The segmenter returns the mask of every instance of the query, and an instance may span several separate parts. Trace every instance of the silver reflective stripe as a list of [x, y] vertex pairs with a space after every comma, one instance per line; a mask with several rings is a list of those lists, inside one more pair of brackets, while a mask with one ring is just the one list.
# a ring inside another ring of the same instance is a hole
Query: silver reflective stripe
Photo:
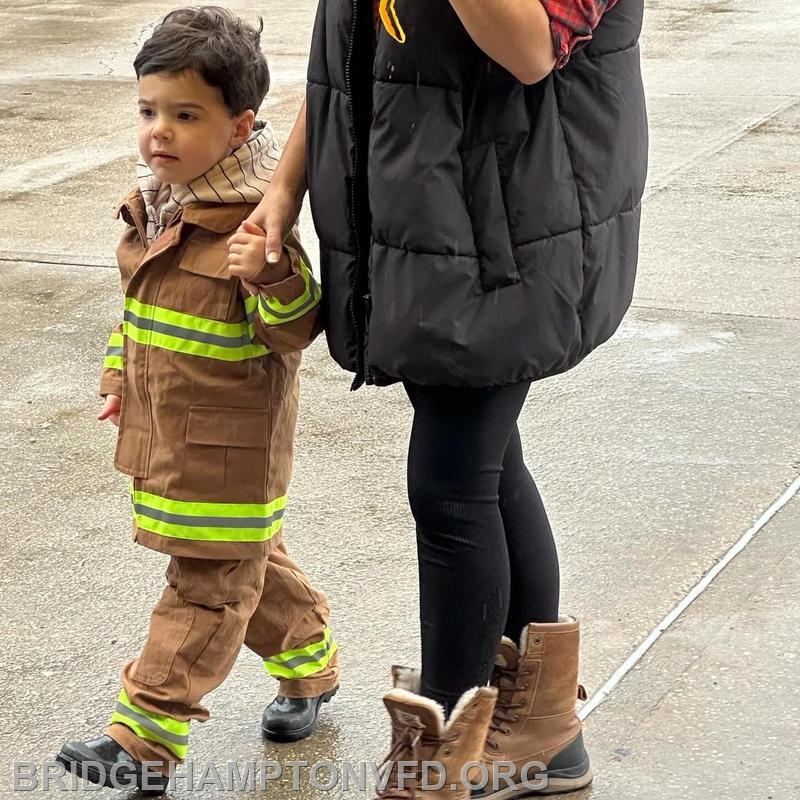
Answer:
[[106, 351], [106, 357], [111, 357], [120, 356], [120, 357], [124, 355], [124, 347], [108, 347]]
[[189, 741], [188, 735], [179, 735], [165, 730], [159, 726], [151, 719], [134, 711], [120, 702], [117, 701], [115, 709], [119, 714], [128, 717], [159, 736], [164, 739], [178, 745], [188, 745]]
[[279, 661], [273, 658], [267, 659], [270, 663], [292, 670], [309, 663], [315, 663], [319, 662], [329, 653], [333, 646], [333, 641], [331, 636], [331, 640], [317, 652], [313, 654], [300, 656], [284, 661]]
[[180, 515], [151, 508], [143, 504], [134, 504], [134, 509], [137, 514], [169, 523], [191, 527], [247, 528], [269, 528], [273, 524], [284, 517], [285, 509], [276, 510], [270, 517], [217, 517]]
[[237, 337], [229, 337], [212, 334], [144, 318], [139, 317], [127, 309], [124, 314], [124, 320], [141, 330], [146, 330], [196, 342], [234, 348], [253, 344], [249, 334], [245, 333]]

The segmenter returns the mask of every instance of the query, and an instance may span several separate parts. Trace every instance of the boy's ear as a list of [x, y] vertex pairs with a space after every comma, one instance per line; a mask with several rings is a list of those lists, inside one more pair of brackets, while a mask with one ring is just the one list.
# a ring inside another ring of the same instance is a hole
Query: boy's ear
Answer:
[[248, 140], [252, 132], [255, 120], [255, 114], [253, 110], [249, 109], [235, 118], [235, 124], [233, 133], [230, 141], [229, 146], [235, 149], [239, 147]]

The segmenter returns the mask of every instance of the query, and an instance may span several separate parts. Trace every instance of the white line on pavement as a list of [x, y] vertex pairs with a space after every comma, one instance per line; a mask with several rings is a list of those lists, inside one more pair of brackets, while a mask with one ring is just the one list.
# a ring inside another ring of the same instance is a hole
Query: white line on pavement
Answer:
[[0, 250], [0, 262], [15, 263], [25, 263], [39, 265], [51, 265], [81, 267], [95, 267], [110, 268], [118, 266], [116, 261], [101, 257], [81, 254], [76, 255], [65, 253], [46, 253], [31, 251], [16, 251]]
[[695, 167], [704, 163], [711, 157], [720, 153], [745, 137], [748, 133], [800, 103], [800, 98], [792, 97], [770, 112], [734, 130], [723, 139], [716, 142], [710, 146], [691, 156], [685, 161], [656, 181], [647, 185], [645, 192], [645, 201], [669, 187], [677, 178], [686, 173], [693, 171]]
[[660, 637], [713, 581], [716, 577], [753, 539], [759, 532], [800, 490], [800, 476], [798, 476], [783, 493], [761, 516], [754, 524], [727, 552], [717, 563], [695, 586], [663, 619], [649, 635], [598, 691], [594, 693], [580, 709], [578, 715], [581, 720], [585, 719], [600, 705], [606, 700], [614, 689], [633, 668]]

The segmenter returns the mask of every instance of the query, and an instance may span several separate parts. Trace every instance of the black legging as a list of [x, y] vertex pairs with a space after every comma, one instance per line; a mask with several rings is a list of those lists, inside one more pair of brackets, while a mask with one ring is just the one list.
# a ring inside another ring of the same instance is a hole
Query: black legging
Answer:
[[483, 389], [405, 386], [415, 411], [408, 460], [409, 501], [416, 521], [420, 584], [422, 656], [422, 694], [441, 703], [449, 711], [465, 690], [488, 683], [502, 633], [518, 641], [522, 628], [529, 622], [557, 622], [560, 582], [558, 556], [546, 513], [534, 481], [524, 463], [517, 421], [529, 389], [529, 383]]

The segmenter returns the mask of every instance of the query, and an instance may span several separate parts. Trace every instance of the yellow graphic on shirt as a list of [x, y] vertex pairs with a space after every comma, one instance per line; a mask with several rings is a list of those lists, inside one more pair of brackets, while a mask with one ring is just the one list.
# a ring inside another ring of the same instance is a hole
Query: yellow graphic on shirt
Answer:
[[390, 36], [403, 45], [406, 40], [406, 34], [398, 18], [395, 6], [395, 0], [380, 0], [379, 9], [380, 16], [384, 26]]

